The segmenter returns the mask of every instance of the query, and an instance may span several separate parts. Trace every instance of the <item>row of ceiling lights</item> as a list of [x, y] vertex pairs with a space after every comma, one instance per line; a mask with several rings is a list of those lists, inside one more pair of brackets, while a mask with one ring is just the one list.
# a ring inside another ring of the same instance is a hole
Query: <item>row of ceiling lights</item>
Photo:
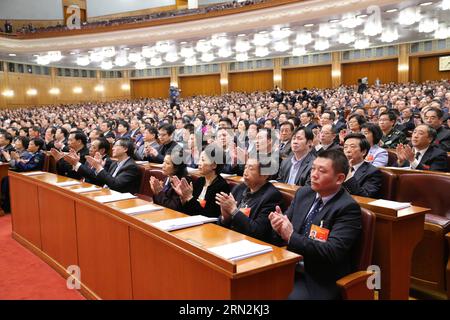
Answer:
[[[92, 63], [100, 63], [100, 67], [105, 70], [111, 70], [114, 66], [123, 67], [133, 62], [136, 69], [144, 69], [148, 67], [148, 63], [154, 67], [162, 65], [164, 61], [173, 63], [183, 58], [185, 65], [194, 65], [198, 63], [197, 57], [200, 56], [200, 60], [206, 63], [211, 62], [218, 58], [230, 58], [234, 53], [236, 61], [245, 61], [249, 59], [249, 52], [253, 51], [255, 57], [262, 58], [274, 52], [282, 53], [292, 49], [292, 56], [300, 56], [307, 53], [306, 46], [314, 42], [314, 50], [323, 51], [330, 48], [330, 41], [335, 38], [339, 44], [353, 44], [354, 49], [364, 49], [370, 46], [370, 37], [380, 36], [380, 42], [389, 43], [399, 39], [398, 28], [393, 24], [382, 25], [380, 13], [369, 7], [368, 12], [372, 15], [359, 15], [352, 13], [344, 14], [341, 20], [335, 19], [328, 22], [319, 24], [315, 40], [309, 28], [315, 24], [305, 24], [303, 28], [296, 33], [295, 38], [289, 41], [290, 36], [295, 33], [289, 28], [278, 27], [270, 32], [262, 31], [253, 35], [253, 37], [243, 34], [237, 36], [233, 46], [231, 40], [225, 35], [213, 35], [210, 40], [203, 39], [193, 43], [182, 42], [177, 46], [173, 41], [159, 41], [153, 46], [144, 46], [138, 51], [128, 52], [128, 48], [116, 50], [115, 47], [107, 47], [93, 50], [85, 54], [78, 54], [75, 62], [80, 66], [87, 66]], [[425, 2], [417, 6], [409, 7], [399, 11], [398, 16], [398, 24], [405, 26], [409, 26], [419, 22], [418, 31], [422, 33], [429, 33], [434, 32], [434, 37], [438, 39], [444, 39], [450, 36], [450, 27], [445, 23], [439, 23], [438, 19], [422, 16], [420, 8], [433, 4], [433, 2]], [[41, 65], [47, 65], [51, 63], [60, 61], [63, 57], [60, 51], [51, 51], [44, 55], [37, 55], [36, 62]], [[443, 10], [450, 10], [450, 0], [443, 0], [438, 7]], [[364, 24], [362, 31], [358, 34], [354, 29]], [[384, 12], [390, 13], [397, 12], [399, 9], [389, 9]], [[342, 27], [341, 31], [338, 25]]]
[[[7, 89], [2, 92], [3, 96], [8, 98], [13, 97], [15, 95], [14, 91], [10, 89]], [[27, 96], [36, 96], [38, 93], [37, 89], [31, 88], [26, 91]], [[58, 88], [54, 87], [49, 90], [49, 94], [54, 95], [59, 95], [62, 91]], [[82, 87], [74, 87], [72, 91], [72, 92], [76, 94], [80, 94], [84, 92]], [[97, 92], [104, 92], [105, 90], [104, 86], [102, 85], [98, 85], [94, 87], [94, 91]], [[125, 91], [130, 90], [130, 88], [129, 84], [121, 84], [121, 89]]]

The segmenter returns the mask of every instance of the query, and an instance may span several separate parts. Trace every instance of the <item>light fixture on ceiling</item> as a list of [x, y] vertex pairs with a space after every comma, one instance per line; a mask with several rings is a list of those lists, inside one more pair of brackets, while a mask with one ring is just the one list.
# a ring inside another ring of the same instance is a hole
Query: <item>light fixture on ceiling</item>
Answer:
[[393, 13], [398, 11], [398, 9], [397, 8], [393, 8], [391, 9], [385, 10], [385, 13]]
[[76, 60], [76, 64], [79, 66], [86, 66], [90, 64], [90, 61], [89, 56], [78, 56]]
[[264, 31], [265, 32], [260, 32], [255, 34], [252, 41], [255, 46], [265, 46], [271, 42], [271, 40], [268, 33]]
[[193, 57], [189, 57], [185, 59], [184, 64], [187, 66], [192, 66], [197, 64], [197, 60], [195, 56], [191, 56]]
[[354, 46], [355, 49], [360, 50], [368, 48], [370, 45], [370, 43], [368, 38], [360, 38], [355, 41]]
[[49, 51], [47, 55], [51, 62], [57, 62], [61, 60], [62, 60], [63, 57], [60, 51]]
[[83, 91], [84, 90], [80, 87], [77, 87], [73, 88], [73, 93], [77, 94], [81, 94]]
[[142, 59], [138, 61], [135, 64], [135, 69], [140, 70], [146, 69], [147, 68], [147, 64], [145, 60], [146, 59]]
[[103, 60], [104, 56], [103, 57], [103, 52], [99, 50], [95, 50], [91, 52], [89, 56], [91, 62], [101, 62]]
[[141, 48], [143, 49], [142, 50], [141, 55], [146, 58], [150, 58], [154, 57], [157, 53], [157, 51], [155, 47], [145, 46]]
[[184, 58], [190, 58], [194, 56], [195, 56], [195, 51], [193, 47], [191, 46], [183, 46], [180, 50], [180, 56], [182, 56]]
[[54, 95], [59, 95], [60, 93], [60, 89], [58, 88], [52, 88], [49, 90], [49, 94]]
[[142, 59], [142, 57], [140, 53], [138, 52], [130, 52], [128, 55], [128, 60], [133, 63], [136, 63]]
[[357, 15], [356, 18], [362, 19], [368, 17], [368, 15], [366, 14], [359, 14], [361, 15]]
[[14, 53], [10, 53], [9, 56], [11, 57], [15, 57], [18, 56]]
[[301, 56], [306, 54], [306, 50], [304, 46], [297, 46], [299, 47], [294, 47], [292, 51], [292, 55], [295, 56]]
[[308, 23], [310, 24], [305, 24], [304, 27], [312, 27], [315, 25], [312, 23]]
[[329, 38], [333, 36], [337, 33], [337, 29], [334, 27], [333, 27], [326, 23], [322, 24], [320, 24], [319, 27], [318, 33], [319, 37], [325, 38]]
[[226, 78], [221, 78], [220, 80], [220, 84], [223, 85], [228, 85], [228, 79]]
[[284, 52], [290, 49], [290, 47], [289, 42], [285, 40], [281, 40], [274, 43], [274, 49], [278, 52]]
[[237, 53], [236, 56], [236, 61], [241, 62], [247, 61], [249, 59], [248, 54], [247, 52], [240, 52], [242, 53]]
[[210, 52], [205, 52], [201, 55], [200, 59], [204, 62], [209, 62], [213, 61], [215, 57], [213, 56], [215, 55]]
[[244, 37], [238, 37], [236, 41], [236, 44], [235, 48], [236, 52], [246, 52], [250, 50], [251, 48], [249, 41]]
[[130, 90], [130, 85], [126, 83], [125, 83], [121, 85], [121, 89], [125, 91], [128, 90]]
[[442, 11], [443, 10], [450, 10], [450, 0], [443, 0], [441, 4]]
[[227, 38], [225, 34], [216, 34], [211, 37], [211, 44], [214, 46], [218, 47], [222, 47], [228, 44], [229, 43], [229, 39]]
[[112, 47], [105, 47], [102, 49], [104, 57], [109, 58], [111, 58], [115, 56], [116, 55], [116, 51], [114, 47], [110, 46]]
[[284, 39], [290, 36], [292, 32], [290, 29], [291, 28], [284, 27], [286, 28], [281, 28], [277, 27], [279, 28], [275, 28], [271, 33], [272, 38], [275, 40], [279, 40]]
[[346, 32], [344, 32], [340, 33], [338, 38], [338, 42], [341, 44], [349, 44], [355, 41], [355, 35], [353, 30]]
[[47, 56], [49, 55], [41, 55], [37, 57], [36, 62], [37, 64], [42, 65], [47, 65], [51, 63], [49, 62], [51, 62], [49, 57]]
[[450, 27], [446, 26], [448, 25], [444, 23], [440, 23], [438, 27], [435, 31], [434, 34], [434, 38], [437, 39], [445, 39], [449, 37], [450, 37]]
[[119, 67], [122, 67], [128, 64], [128, 60], [127, 55], [125, 51], [121, 51], [116, 57], [114, 61], [114, 64]]
[[429, 1], [430, 2], [425, 2], [418, 4], [421, 6], [428, 6], [433, 4], [433, 2]]
[[320, 38], [315, 40], [314, 49], [318, 51], [321, 51], [326, 50], [330, 47], [329, 40], [324, 38]]
[[429, 33], [434, 31], [438, 29], [439, 24], [437, 19], [435, 18], [424, 18], [426, 19], [422, 19], [419, 23], [419, 27], [418, 28], [419, 32], [424, 33]]
[[160, 56], [156, 56], [150, 59], [150, 65], [156, 67], [161, 66], [163, 62], [161, 57]]
[[381, 16], [378, 18], [376, 17], [376, 13], [375, 13], [369, 17], [368, 21], [365, 23], [363, 31], [364, 35], [369, 36], [375, 36], [382, 33], [383, 30], [381, 20]]
[[104, 90], [105, 90], [103, 85], [98, 85], [94, 87], [94, 91], [97, 92], [104, 92]]
[[158, 41], [155, 46], [157, 51], [161, 53], [167, 53], [172, 47], [173, 49], [173, 44], [171, 42], [167, 41]]
[[255, 49], [255, 56], [258, 57], [264, 57], [270, 54], [270, 52], [268, 48], [264, 46], [257, 46]]
[[210, 42], [204, 39], [202, 39], [198, 41], [196, 45], [196, 51], [204, 53], [210, 51], [212, 48], [212, 46]]
[[101, 69], [105, 70], [109, 70], [113, 68], [113, 64], [111, 60], [104, 60], [106, 61], [102, 61], [100, 66], [101, 68]]
[[13, 97], [14, 95], [14, 91], [9, 89], [7, 89], [3, 91], [2, 94], [3, 96], [8, 97]]
[[392, 26], [386, 26], [383, 30], [380, 40], [383, 42], [388, 43], [398, 40], [399, 36], [397, 28], [391, 25]]
[[421, 16], [420, 11], [418, 7], [409, 7], [404, 9], [399, 12], [398, 22], [402, 25], [411, 25], [421, 20]]
[[357, 16], [353, 13], [346, 13], [348, 14], [344, 14], [340, 24], [341, 24], [342, 27], [351, 29], [355, 28], [363, 23], [365, 21], [363, 21], [361, 16]]
[[78, 53], [73, 51], [69, 53], [71, 54], [69, 55], [76, 55]]
[[296, 44], [299, 45], [303, 45], [303, 46], [307, 45], [313, 41], [313, 39], [311, 33], [309, 32], [300, 31], [297, 35], [295, 41]]
[[173, 51], [170, 51], [166, 54], [164, 58], [165, 60], [166, 61], [170, 63], [176, 62], [179, 58], [179, 57], [176, 51], [175, 50], [171, 50]]
[[230, 57], [233, 53], [230, 47], [228, 46], [227, 46], [220, 48], [218, 51], [218, 56], [222, 58], [226, 58]]
[[330, 22], [328, 23], [337, 23], [341, 21], [338, 19], [333, 19], [328, 21]]

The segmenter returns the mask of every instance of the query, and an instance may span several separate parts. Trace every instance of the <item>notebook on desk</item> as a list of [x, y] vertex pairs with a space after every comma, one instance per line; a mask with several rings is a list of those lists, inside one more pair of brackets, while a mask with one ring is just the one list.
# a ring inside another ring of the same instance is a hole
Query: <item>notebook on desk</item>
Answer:
[[128, 215], [134, 215], [147, 212], [150, 212], [162, 210], [165, 208], [154, 204], [145, 204], [147, 205], [143, 205], [129, 208], [119, 210], [122, 212]]
[[208, 250], [220, 256], [225, 259], [235, 261], [245, 259], [254, 256], [266, 253], [273, 251], [272, 246], [262, 245], [246, 240], [242, 240], [236, 242], [224, 245], [208, 248]]
[[391, 208], [389, 209], [399, 210], [411, 207], [411, 203], [405, 202], [399, 202], [381, 199], [367, 203], [370, 205], [382, 207]]
[[216, 222], [219, 218], [209, 218], [205, 216], [200, 215], [192, 216], [165, 220], [154, 223], [149, 223], [156, 227], [165, 231], [172, 231], [186, 228], [203, 224], [212, 222]]
[[101, 203], [105, 203], [117, 201], [122, 200], [132, 199], [137, 198], [137, 197], [129, 193], [113, 193], [113, 194], [101, 196], [98, 196], [94, 197], [94, 200]]

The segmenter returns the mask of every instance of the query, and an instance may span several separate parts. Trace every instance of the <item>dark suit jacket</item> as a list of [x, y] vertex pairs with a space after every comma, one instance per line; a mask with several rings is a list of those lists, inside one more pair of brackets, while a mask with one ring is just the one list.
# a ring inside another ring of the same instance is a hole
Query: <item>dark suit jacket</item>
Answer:
[[318, 150], [317, 150], [314, 148], [313, 147], [313, 151], [316, 155], [316, 156], [321, 152], [327, 150], [342, 150], [342, 148], [337, 141], [333, 141], [333, 143], [326, 149], [323, 148], [323, 147]]
[[361, 209], [344, 188], [340, 189], [336, 195], [326, 203], [314, 219], [312, 224], [319, 225], [323, 220], [323, 227], [330, 230], [327, 242], [320, 242], [309, 238], [300, 233], [301, 228], [305, 222], [306, 217], [312, 206], [316, 197], [316, 192], [308, 186], [299, 189], [285, 214], [291, 222], [294, 230], [287, 246], [288, 250], [303, 255], [304, 261], [306, 287], [308, 291], [308, 296], [313, 299], [335, 298], [339, 297], [339, 292], [335, 282], [342, 277], [355, 271], [353, 256], [356, 244], [361, 232]]
[[[443, 150], [437, 146], [432, 144], [425, 153], [422, 158], [419, 164], [416, 168], [418, 170], [423, 170], [440, 171], [447, 172], [449, 171], [447, 157], [447, 153]], [[402, 167], [409, 167], [410, 163], [406, 160]]]
[[219, 218], [219, 224], [230, 228], [236, 231], [267, 242], [272, 241], [271, 232], [271, 225], [268, 216], [282, 200], [282, 194], [270, 183], [268, 182], [252, 195], [245, 183], [236, 186], [232, 191], [233, 196], [239, 205], [247, 196], [247, 205], [251, 210], [248, 218], [242, 211], [239, 211], [230, 221], [224, 222]]
[[[10, 153], [11, 151], [15, 151], [15, 149], [12, 144], [9, 144], [5, 146], [2, 150]], [[1, 152], [0, 153], [0, 161], [3, 162], [8, 162], [5, 158]]]
[[434, 144], [438, 146], [442, 149], [447, 152], [450, 152], [450, 130], [445, 128], [442, 125], [437, 131], [437, 136], [435, 140], [434, 139]]
[[171, 153], [173, 149], [174, 148], [178, 145], [175, 141], [171, 141], [170, 143], [164, 145], [160, 145], [159, 149], [158, 150], [158, 155], [155, 157], [144, 157], [144, 159], [143, 160], [156, 163], [163, 163], [164, 159], [164, 158], [166, 155]]
[[[80, 180], [83, 176], [78, 172], [73, 170], [73, 169], [72, 165], [71, 165], [63, 159], [61, 159], [57, 162], [56, 166], [57, 168], [57, 172], [59, 175], [63, 175], [71, 178]], [[80, 161], [83, 165], [86, 161], [85, 156], [89, 155], [89, 151], [87, 147], [82, 148], [78, 153], [80, 157]]]
[[[141, 172], [136, 164], [132, 158], [129, 158], [119, 170], [115, 177], [112, 176], [117, 167], [117, 162], [113, 162], [110, 166], [108, 170], [104, 169], [97, 174], [96, 179], [99, 185], [107, 185], [111, 189], [120, 192], [124, 193], [128, 192], [134, 194], [138, 192], [139, 190], [141, 179]], [[87, 166], [81, 166], [78, 171], [81, 174], [88, 174], [86, 171]]]
[[208, 188], [205, 195], [205, 199], [206, 203], [204, 209], [200, 204], [198, 200], [197, 200], [202, 191], [205, 184], [205, 178], [203, 177], [198, 178], [193, 184], [193, 198], [189, 201], [184, 204], [182, 211], [188, 214], [193, 215], [203, 215], [209, 217], [219, 217], [221, 213], [220, 206], [216, 204], [215, 196], [217, 193], [224, 192], [228, 194], [230, 192], [230, 188], [227, 182], [219, 174], [214, 181]]
[[[164, 190], [159, 193], [155, 195], [153, 195], [153, 199], [154, 203], [158, 204], [167, 208], [169, 208], [178, 211], [183, 211], [183, 207], [179, 196], [176, 192], [171, 186], [169, 181], [169, 184], [168, 189], [164, 191]], [[188, 177], [185, 177], [189, 184], [191, 182], [191, 178], [187, 176]], [[179, 177], [180, 179], [183, 177]]]
[[[295, 183], [297, 185], [302, 186], [306, 185], [309, 180], [312, 164], [316, 157], [315, 152], [311, 151], [305, 156], [302, 162], [296, 176]], [[291, 171], [292, 164], [291, 160], [294, 155], [292, 155], [282, 161], [278, 177], [278, 182], [288, 183], [289, 179], [290, 169]]]
[[[83, 175], [84, 179], [85, 177], [85, 182], [86, 182], [100, 186], [104, 186], [104, 182], [103, 184], [97, 179], [97, 175], [94, 168], [91, 167], [86, 163], [79, 168], [83, 167], [82, 172], [79, 173]], [[105, 161], [104, 170], [108, 171], [113, 161], [107, 155], [103, 158]]]
[[292, 156], [291, 145], [291, 141], [288, 141], [283, 147], [282, 149], [281, 146], [281, 141], [280, 144], [280, 151], [279, 149], [280, 157], [283, 159], [288, 158], [291, 154]]
[[378, 198], [381, 190], [383, 177], [381, 171], [370, 163], [364, 161], [358, 169], [354, 173], [353, 177], [346, 181], [343, 185], [348, 191], [350, 194], [355, 195], [366, 197], [374, 198]]

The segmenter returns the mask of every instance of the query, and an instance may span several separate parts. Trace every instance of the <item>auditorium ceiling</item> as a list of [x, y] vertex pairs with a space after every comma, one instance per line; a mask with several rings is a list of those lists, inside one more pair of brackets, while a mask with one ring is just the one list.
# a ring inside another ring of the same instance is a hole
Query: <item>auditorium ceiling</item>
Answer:
[[429, 1], [353, 0], [332, 1], [328, 0], [311, 0], [268, 9], [253, 11], [227, 16], [182, 23], [104, 33], [40, 39], [20, 40], [0, 38], [0, 60], [63, 67], [110, 70], [131, 69], [143, 69], [162, 66], [174, 66], [249, 60], [278, 57], [301, 56], [314, 53], [354, 49], [363, 49], [401, 43], [450, 38], [450, 0]]

